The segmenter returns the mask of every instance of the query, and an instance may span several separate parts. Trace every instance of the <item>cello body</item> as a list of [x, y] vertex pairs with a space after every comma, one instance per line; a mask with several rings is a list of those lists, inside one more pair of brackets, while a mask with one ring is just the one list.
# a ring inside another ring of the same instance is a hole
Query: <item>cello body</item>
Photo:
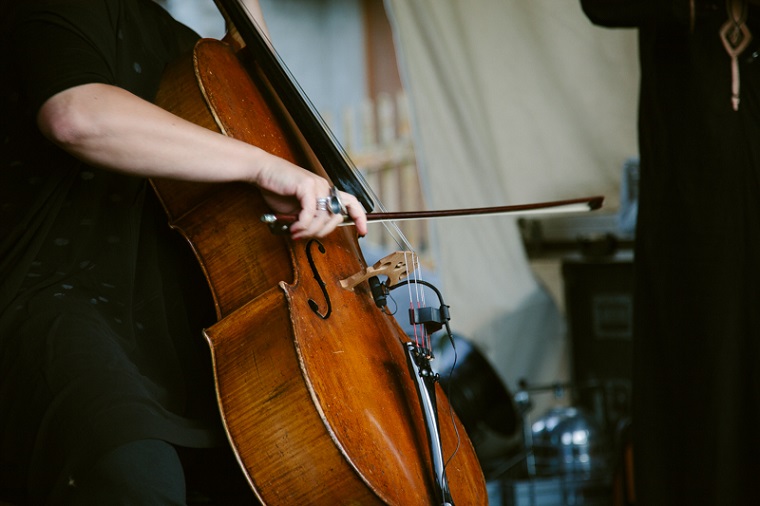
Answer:
[[[210, 288], [218, 321], [204, 332], [211, 349], [218, 403], [229, 441], [251, 487], [263, 504], [284, 506], [353, 504], [430, 505], [439, 504], [418, 394], [407, 366], [404, 343], [409, 340], [393, 317], [377, 308], [366, 282], [348, 290], [339, 283], [366, 268], [353, 227], [341, 227], [325, 239], [297, 241], [272, 233], [258, 218], [268, 210], [258, 189], [241, 183], [216, 185], [157, 180], [151, 181], [169, 217], [170, 224], [189, 241]], [[327, 172], [305, 142], [254, 57], [226, 42], [203, 38], [190, 56], [167, 68], [156, 104], [190, 121], [254, 145], [327, 177]], [[475, 451], [440, 387], [436, 386], [442, 446], [446, 457], [453, 455], [446, 468], [452, 497], [457, 505], [487, 505], [485, 482]]]

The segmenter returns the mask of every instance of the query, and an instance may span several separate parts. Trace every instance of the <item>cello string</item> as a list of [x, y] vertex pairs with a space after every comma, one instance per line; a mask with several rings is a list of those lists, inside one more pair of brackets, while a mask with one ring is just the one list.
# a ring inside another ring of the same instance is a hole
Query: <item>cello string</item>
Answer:
[[[286, 74], [322, 129], [334, 145], [362, 188], [374, 201], [380, 212], [388, 212], [376, 193], [371, 187], [363, 174], [356, 166], [329, 126], [306, 93], [274, 46], [266, 31], [259, 24], [244, 4], [240, 4], [261, 37], [266, 41], [268, 49]], [[384, 226], [398, 247], [406, 251], [414, 251], [414, 249], [399, 227], [396, 222], [385, 222]]]
[[[414, 313], [414, 300], [411, 283], [407, 283], [407, 288], [409, 300], [410, 320], [412, 327], [413, 334], [414, 340], [416, 345], [419, 346], [418, 329], [419, 325], [415, 323], [412, 317]], [[409, 268], [410, 262], [409, 257], [411, 252], [407, 251], [404, 251], [404, 257], [405, 263], [407, 267], [407, 278], [409, 275]], [[414, 258], [412, 256], [411, 261], [414, 262]]]
[[[410, 306], [413, 310], [415, 303], [418, 311], [425, 306], [424, 297], [420, 294], [425, 292], [421, 290], [419, 281], [421, 277], [420, 272], [419, 258], [414, 251], [409, 251], [405, 253], [405, 259], [408, 255], [411, 259], [411, 264], [407, 260], [407, 266], [412, 265], [412, 270], [408, 274], [408, 278], [415, 283], [408, 283]], [[423, 323], [413, 323], [415, 338], [415, 343], [418, 348], [427, 348], [426, 344], [428, 340], [427, 330]], [[411, 285], [414, 284], [413, 292]]]
[[[417, 302], [418, 310], [426, 306], [425, 291], [421, 283], [418, 282], [421, 280], [421, 268], [418, 261], [415, 266], [415, 263], [412, 275], [413, 275], [415, 282], [415, 299]], [[431, 349], [429, 333], [425, 327], [421, 325], [422, 345], [429, 357]], [[418, 257], [412, 252], [413, 260], [418, 260]]]
[[[260, 36], [265, 42], [266, 48], [282, 70], [312, 115], [316, 120], [318, 125], [333, 144], [363, 191], [372, 198], [377, 208], [382, 212], [387, 212], [387, 210], [360, 170], [356, 166], [349, 156], [344, 148], [317, 109], [274, 46], [266, 31], [258, 23], [244, 4], [238, 3]], [[392, 239], [401, 250], [411, 253], [413, 269], [414, 273], [408, 271], [410, 263], [407, 261], [407, 277], [414, 275], [416, 279], [421, 277], [421, 270], [415, 250], [398, 225], [395, 221], [382, 222], [384, 227]], [[416, 300], [418, 308], [424, 305], [419, 293], [419, 286], [415, 291], [415, 297], [410, 297], [410, 301]]]
[[[282, 69], [321, 128], [336, 148], [339, 154], [364, 192], [371, 197], [380, 213], [388, 211], [361, 171], [356, 166], [346, 151], [295, 77], [292, 72], [274, 46], [266, 31], [257, 22], [245, 5], [239, 4], [244, 10], [259, 34], [266, 43], [267, 49]], [[382, 222], [385, 230], [398, 247], [404, 252], [408, 252], [411, 258], [411, 263], [407, 260], [407, 277], [414, 277], [414, 279], [423, 279], [417, 253], [398, 225], [395, 221]], [[415, 341], [418, 347], [422, 344], [430, 351], [430, 339], [423, 325], [412, 323]], [[418, 309], [425, 306], [424, 297], [424, 290], [420, 289], [419, 284], [415, 283], [414, 297], [410, 289], [410, 303], [415, 302]], [[412, 272], [408, 271], [411, 264]]]
[[[260, 36], [266, 42], [266, 48], [281, 68], [308, 109], [326, 135], [330, 140], [364, 192], [372, 198], [379, 212], [389, 212], [363, 174], [356, 166], [345, 149], [306, 93], [274, 46], [267, 31], [259, 23], [243, 3], [238, 2], [237, 5], [241, 7]], [[407, 261], [407, 276], [416, 280], [423, 279], [419, 257], [414, 248], [402, 231], [396, 221], [384, 221], [383, 225], [388, 234], [399, 248], [405, 252], [405, 260], [408, 252], [412, 262]], [[428, 356], [432, 355], [432, 339], [424, 325], [412, 323], [416, 345], [426, 348]], [[413, 294], [410, 288], [410, 304], [416, 303], [418, 309], [426, 306], [424, 290], [420, 287], [420, 283], [415, 283], [415, 288]], [[412, 272], [408, 270], [411, 264]]]

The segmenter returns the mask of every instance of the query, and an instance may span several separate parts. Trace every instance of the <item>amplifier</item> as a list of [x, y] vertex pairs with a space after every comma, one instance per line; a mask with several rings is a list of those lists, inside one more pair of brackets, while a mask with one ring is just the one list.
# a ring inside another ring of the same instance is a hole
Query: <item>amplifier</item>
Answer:
[[617, 420], [629, 413], [629, 405], [632, 357], [633, 321], [633, 253], [629, 250], [622, 250], [610, 255], [571, 255], [564, 258], [562, 264], [565, 304], [571, 354], [572, 378], [578, 389], [578, 399], [581, 405], [601, 415], [605, 422], [615, 424]]

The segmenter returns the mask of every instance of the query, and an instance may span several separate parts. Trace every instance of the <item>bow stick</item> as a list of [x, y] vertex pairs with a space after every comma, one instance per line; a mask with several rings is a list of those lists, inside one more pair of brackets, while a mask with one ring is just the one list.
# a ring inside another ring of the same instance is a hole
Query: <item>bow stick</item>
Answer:
[[[604, 200], [603, 196], [525, 204], [491, 207], [471, 208], [431, 211], [393, 212], [383, 212], [367, 213], [367, 219], [369, 223], [378, 222], [419, 220], [480, 215], [506, 215], [521, 216], [539, 214], [557, 214], [592, 211], [601, 208]], [[261, 221], [268, 224], [275, 231], [286, 231], [290, 225], [297, 220], [297, 216], [293, 215], [273, 214], [266, 214], [261, 217]], [[342, 225], [352, 225], [350, 218], [346, 217]]]

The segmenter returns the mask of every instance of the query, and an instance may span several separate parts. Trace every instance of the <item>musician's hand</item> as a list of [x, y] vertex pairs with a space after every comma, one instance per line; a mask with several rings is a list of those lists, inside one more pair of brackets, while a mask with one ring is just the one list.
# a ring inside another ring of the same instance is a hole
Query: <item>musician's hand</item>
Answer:
[[[318, 199], [331, 198], [331, 186], [327, 180], [278, 157], [272, 157], [267, 165], [260, 170], [254, 183], [261, 188], [265, 200], [272, 210], [277, 213], [297, 215], [298, 219], [290, 227], [292, 239], [301, 239], [311, 237], [323, 237], [332, 232], [345, 218], [340, 214], [334, 214], [328, 210], [318, 208]], [[346, 209], [348, 215], [354, 223], [360, 236], [366, 235], [367, 231], [366, 215], [362, 205], [354, 196], [340, 191], [338, 196]]]

